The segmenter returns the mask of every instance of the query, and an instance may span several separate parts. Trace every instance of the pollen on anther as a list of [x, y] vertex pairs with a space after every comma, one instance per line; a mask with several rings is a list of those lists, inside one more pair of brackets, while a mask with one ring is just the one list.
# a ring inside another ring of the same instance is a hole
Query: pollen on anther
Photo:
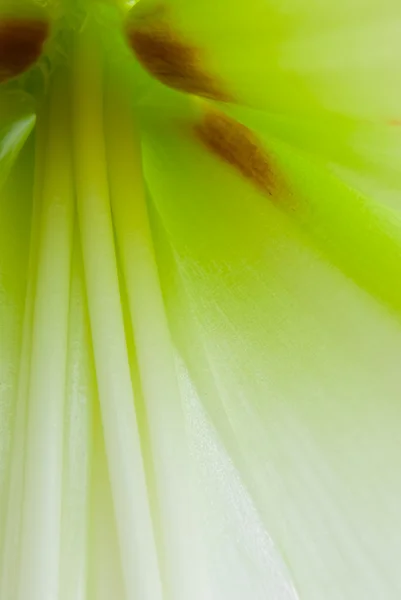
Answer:
[[39, 58], [43, 50], [43, 46], [49, 34], [49, 24], [43, 20], [34, 20], [11, 18], [2, 18], [0, 21], [0, 84], [27, 71]]

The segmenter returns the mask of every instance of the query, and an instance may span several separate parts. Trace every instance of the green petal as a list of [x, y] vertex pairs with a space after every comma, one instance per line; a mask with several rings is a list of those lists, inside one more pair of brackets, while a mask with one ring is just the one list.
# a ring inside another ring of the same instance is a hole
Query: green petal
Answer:
[[[322, 253], [328, 261], [337, 267], [358, 285], [399, 313], [401, 304], [398, 287], [392, 283], [400, 278], [401, 233], [398, 213], [383, 202], [377, 192], [379, 186], [392, 185], [395, 191], [399, 189], [400, 182], [396, 166], [400, 142], [399, 133], [394, 139], [388, 127], [361, 126], [353, 122], [327, 119], [327, 139], [324, 135], [323, 122], [311, 124], [266, 116], [250, 111], [231, 111], [240, 121], [224, 115], [206, 104], [190, 103], [181, 104], [180, 117], [171, 115], [170, 126], [152, 110], [144, 111], [142, 115], [145, 130], [152, 131], [153, 138], [161, 135], [171, 139], [171, 147], [178, 143], [187, 144], [191, 156], [191, 143], [199, 155], [194, 162], [205, 163], [215, 176], [212, 180], [217, 189], [225, 190], [223, 195], [242, 208], [244, 220], [249, 212], [248, 198], [253, 197], [261, 212], [277, 209], [305, 236], [307, 243]], [[191, 208], [204, 214], [204, 227], [210, 229], [216, 215], [202, 203], [192, 202]], [[375, 156], [374, 150], [380, 143], [389, 150], [387, 161]], [[193, 167], [183, 168], [179, 159], [182, 181], [190, 184]], [[373, 140], [376, 146], [362, 146], [362, 152], [353, 142], [359, 132], [362, 142]], [[238, 222], [227, 214], [227, 236], [230, 230], [237, 232]], [[218, 185], [218, 174], [221, 170], [229, 179]], [[372, 181], [367, 185], [358, 185], [368, 173]], [[177, 211], [176, 222], [180, 213], [180, 202], [177, 198], [176, 207], [171, 206], [171, 210]], [[168, 172], [172, 167], [159, 164], [159, 171]], [[238, 254], [243, 253], [242, 242], [238, 243]], [[189, 192], [177, 195], [184, 200]], [[192, 222], [197, 226], [199, 215]], [[196, 194], [195, 184], [190, 194]], [[218, 210], [221, 202], [212, 210]]]
[[[401, 346], [400, 319], [329, 262], [284, 211], [270, 202], [226, 165], [207, 153], [192, 137], [167, 126], [162, 130], [159, 122], [158, 133], [147, 128], [144, 134], [145, 170], [159, 234], [158, 255], [172, 333], [187, 366], [195, 389], [247, 486], [265, 526], [285, 560], [301, 598], [331, 600], [395, 596], [401, 585], [396, 557], [400, 550], [398, 531], [400, 516], [396, 500], [401, 487], [397, 466], [399, 450], [398, 422], [400, 377], [398, 365]], [[372, 266], [370, 257], [366, 256], [366, 267]]]
[[350, 7], [348, 2], [301, 2], [290, 0], [284, 4], [273, 0], [254, 0], [234, 5], [230, 0], [197, 2], [185, 0], [167, 0], [163, 3], [153, 0], [142, 0], [131, 10], [127, 26], [127, 34], [130, 45], [143, 65], [160, 81], [177, 89], [222, 101], [251, 105], [271, 111], [314, 114], [324, 110], [367, 118], [395, 119], [399, 114], [399, 98], [401, 94], [401, 75], [398, 67], [401, 54], [401, 24], [397, 0], [355, 2]]

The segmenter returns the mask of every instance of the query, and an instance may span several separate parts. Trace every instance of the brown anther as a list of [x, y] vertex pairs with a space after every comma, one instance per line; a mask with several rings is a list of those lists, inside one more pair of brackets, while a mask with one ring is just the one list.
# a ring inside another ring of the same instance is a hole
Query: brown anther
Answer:
[[49, 33], [49, 24], [41, 20], [32, 20], [12, 18], [2, 18], [0, 21], [0, 83], [4, 82], [23, 73], [31, 67], [38, 59], [42, 52], [43, 45], [47, 38]]
[[127, 28], [127, 37], [131, 48], [144, 68], [159, 81], [172, 88], [192, 94], [220, 101], [230, 101], [230, 97], [219, 80], [208, 72], [205, 65], [204, 53], [199, 49], [185, 42], [172, 27], [166, 9], [162, 6], [147, 16], [130, 19]]
[[280, 173], [275, 164], [274, 158], [269, 155], [255, 134], [245, 126], [216, 110], [210, 109], [205, 112], [200, 122], [195, 127], [195, 132], [198, 138], [207, 149], [233, 168], [248, 180], [264, 194], [268, 196], [281, 205], [284, 200], [287, 208], [295, 208], [288, 205], [289, 196]]

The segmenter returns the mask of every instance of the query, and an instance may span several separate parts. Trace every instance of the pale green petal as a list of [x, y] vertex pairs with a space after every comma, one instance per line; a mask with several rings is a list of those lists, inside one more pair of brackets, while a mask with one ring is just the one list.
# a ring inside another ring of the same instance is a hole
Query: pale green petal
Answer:
[[[199, 395], [254, 500], [264, 524], [284, 558], [301, 598], [355, 599], [360, 598], [395, 597], [401, 588], [398, 565], [400, 513], [397, 504], [401, 483], [398, 473], [399, 438], [397, 433], [401, 337], [400, 318], [327, 261], [291, 219], [194, 143], [188, 135], [171, 135], [172, 128], [158, 128], [159, 137], [145, 133], [145, 172], [165, 241], [159, 244], [159, 258], [172, 329]], [[371, 256], [360, 256], [361, 268], [373, 266]], [[372, 236], [381, 225], [371, 220]]]
[[[78, 1], [58, 4], [66, 12], [36, 69], [2, 87], [0, 100], [0, 597], [9, 600], [198, 600], [391, 600], [400, 596], [399, 423], [401, 332], [401, 228], [399, 209], [401, 133], [393, 122], [398, 81], [394, 70], [399, 50], [396, 0], [342, 3], [251, 0], [247, 5], [171, 0], [164, 7], [142, 0], [128, 21], [152, 32], [152, 19], [168, 19], [172, 40], [199, 52], [195, 72], [177, 86], [177, 72], [158, 73], [140, 56], [150, 75], [133, 59], [115, 2]], [[394, 53], [371, 41], [385, 32]]]

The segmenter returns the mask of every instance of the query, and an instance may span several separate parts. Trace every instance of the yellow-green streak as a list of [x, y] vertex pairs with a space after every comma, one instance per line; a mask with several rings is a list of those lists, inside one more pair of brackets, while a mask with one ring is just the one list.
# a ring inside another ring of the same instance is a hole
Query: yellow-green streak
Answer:
[[105, 440], [126, 590], [127, 600], [161, 600], [162, 594], [154, 536], [137, 422], [124, 327], [110, 208], [105, 147], [103, 131], [102, 74], [98, 59], [96, 42], [92, 39], [90, 31], [86, 30], [77, 40], [75, 61], [74, 118], [75, 158], [78, 207], [88, 302], [98, 386]]
[[0, 598], [14, 598], [17, 586], [21, 528], [23, 487], [24, 483], [25, 439], [27, 412], [27, 397], [29, 389], [30, 363], [32, 344], [32, 332], [35, 297], [38, 251], [40, 231], [40, 219], [42, 200], [43, 173], [45, 158], [47, 119], [43, 110], [36, 126], [36, 136], [35, 147], [36, 153], [35, 186], [33, 197], [33, 201], [27, 287], [25, 301], [20, 362], [18, 376], [18, 387], [16, 393], [16, 411], [13, 429], [12, 448], [9, 474], [5, 537], [3, 548], [0, 581]]
[[109, 175], [114, 222], [120, 250], [138, 361], [139, 371], [146, 407], [156, 479], [161, 521], [164, 571], [168, 598], [172, 600], [202, 599], [207, 597], [207, 576], [203, 570], [202, 549], [196, 516], [196, 498], [191, 473], [183, 410], [177, 378], [173, 347], [166, 318], [155, 257], [146, 203], [139, 136], [134, 126], [131, 111], [126, 100], [127, 96], [117, 77], [110, 82], [106, 115]]
[[45, 154], [46, 175], [43, 179], [42, 190], [42, 205], [38, 251], [37, 275], [32, 337], [32, 344], [28, 399], [28, 419], [25, 470], [25, 480], [18, 600], [53, 600], [58, 594], [59, 553], [60, 543], [60, 520], [62, 489], [62, 460], [68, 324], [73, 215], [73, 193], [70, 148], [68, 141], [68, 100], [66, 96], [66, 87], [60, 78], [55, 81], [51, 99]]
[[78, 230], [76, 226], [74, 234], [74, 245], [72, 265], [68, 351], [65, 423], [63, 478], [62, 529], [60, 568], [60, 590], [58, 600], [89, 600], [88, 589], [88, 562], [89, 554], [88, 529], [90, 506], [90, 484], [93, 456], [93, 437], [94, 407], [97, 400], [92, 350], [90, 340], [82, 261]]

